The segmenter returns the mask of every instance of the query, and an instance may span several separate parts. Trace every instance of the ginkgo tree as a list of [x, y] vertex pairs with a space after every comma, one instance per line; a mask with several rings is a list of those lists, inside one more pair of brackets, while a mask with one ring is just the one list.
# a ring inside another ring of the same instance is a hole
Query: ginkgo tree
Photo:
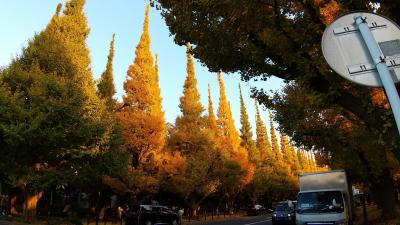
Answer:
[[149, 18], [149, 5], [145, 13], [145, 19], [143, 25], [143, 32], [135, 52], [135, 58], [133, 64], [129, 66], [127, 73], [127, 79], [124, 83], [125, 94], [123, 97], [123, 104], [127, 106], [117, 112], [117, 116], [123, 128], [124, 144], [124, 148], [132, 154], [132, 167], [140, 167], [150, 161], [154, 162], [159, 154], [165, 143], [166, 133], [166, 127], [161, 104], [162, 99], [160, 95], [160, 90], [158, 82], [158, 76], [153, 57], [150, 51]]
[[204, 114], [204, 108], [200, 101], [200, 95], [197, 86], [192, 56], [190, 50], [190, 44], [187, 42], [187, 64], [186, 69], [187, 73], [183, 88], [183, 94], [180, 98], [180, 103], [179, 107], [182, 114], [176, 118], [175, 125], [169, 130], [168, 149], [163, 160], [161, 168], [161, 181], [164, 188], [174, 193], [178, 193], [187, 205], [192, 211], [192, 215], [196, 216], [198, 206], [206, 197], [215, 192], [220, 186], [220, 180], [218, 172], [220, 167], [221, 155], [218, 151], [215, 135], [208, 124], [208, 119]]
[[26, 220], [33, 220], [36, 216], [36, 205], [45, 190], [52, 188], [72, 187], [89, 191], [93, 184], [98, 184], [102, 174], [111, 174], [118, 171], [112, 165], [123, 165], [123, 156], [118, 163], [106, 155], [111, 151], [110, 144], [116, 136], [112, 135], [114, 132], [110, 113], [97, 95], [95, 85], [90, 67], [89, 51], [85, 42], [89, 34], [89, 30], [83, 10], [85, 0], [70, 0], [65, 3], [64, 10], [61, 4], [57, 7], [56, 12], [45, 29], [34, 36], [22, 51], [21, 55], [16, 58], [0, 73], [0, 110], [1, 164], [2, 176], [11, 187], [17, 188], [24, 193], [24, 201], [23, 214]]
[[229, 102], [226, 97], [224, 84], [221, 73], [218, 73], [218, 79], [220, 90], [217, 124], [217, 138], [221, 153], [226, 160], [222, 162], [223, 164], [223, 169], [221, 172], [222, 191], [226, 198], [230, 212], [232, 213], [234, 201], [237, 196], [246, 186], [253, 179], [255, 167], [249, 160], [247, 150], [240, 145], [241, 140], [238, 132], [235, 127]]

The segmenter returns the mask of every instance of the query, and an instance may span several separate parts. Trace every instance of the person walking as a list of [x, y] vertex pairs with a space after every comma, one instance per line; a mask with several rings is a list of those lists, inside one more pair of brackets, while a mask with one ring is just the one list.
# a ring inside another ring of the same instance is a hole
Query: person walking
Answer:
[[179, 218], [179, 224], [182, 224], [182, 221], [184, 212], [184, 208], [180, 208], [178, 212]]

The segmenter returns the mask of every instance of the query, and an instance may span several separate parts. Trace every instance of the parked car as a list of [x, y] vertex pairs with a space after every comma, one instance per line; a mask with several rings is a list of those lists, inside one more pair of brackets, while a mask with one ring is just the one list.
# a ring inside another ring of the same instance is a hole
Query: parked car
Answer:
[[282, 201], [277, 203], [275, 212], [273, 214], [272, 219], [272, 223], [273, 225], [278, 224], [292, 224], [294, 225], [296, 222], [295, 213], [296, 205], [296, 201], [292, 201], [288, 200], [289, 201]]
[[266, 208], [261, 205], [257, 204], [250, 204], [247, 209], [246, 212], [248, 216], [252, 216], [261, 215], [266, 213]]
[[135, 206], [130, 206], [126, 211], [126, 216], [125, 220], [127, 225], [150, 225], [159, 224], [176, 225], [180, 223], [180, 219], [178, 214], [169, 208], [165, 206], [156, 205], [137, 205]]

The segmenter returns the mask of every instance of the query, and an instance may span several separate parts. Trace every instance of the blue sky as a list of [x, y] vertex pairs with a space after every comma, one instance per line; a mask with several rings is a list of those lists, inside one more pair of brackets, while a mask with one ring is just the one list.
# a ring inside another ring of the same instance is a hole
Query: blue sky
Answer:
[[[123, 94], [123, 83], [126, 77], [127, 68], [134, 61], [134, 51], [141, 35], [143, 19], [147, 0], [86, 0], [85, 10], [91, 31], [87, 42], [90, 52], [94, 80], [98, 78], [105, 68], [111, 34], [116, 33], [114, 65], [114, 80], [117, 91], [116, 98], [120, 99]], [[34, 35], [44, 29], [54, 12], [58, 3], [66, 0], [0, 0], [0, 29], [2, 33], [0, 37], [0, 66], [4, 67], [15, 57], [19, 55], [21, 50]], [[165, 114], [167, 122], [173, 123], [180, 112], [178, 107], [186, 72], [186, 55], [184, 46], [179, 46], [175, 44], [162, 17], [157, 9], [151, 8], [150, 15], [150, 32], [152, 44], [151, 51], [159, 54], [159, 79]], [[202, 104], [207, 108], [207, 85], [211, 84], [211, 91], [215, 110], [217, 110], [219, 92], [216, 74], [210, 72], [197, 61], [195, 67]], [[261, 87], [267, 90], [276, 90], [281, 88], [283, 81], [273, 77], [265, 82], [249, 83], [241, 82], [243, 94], [252, 126], [255, 131], [254, 114], [255, 116], [254, 100], [250, 98], [250, 87], [254, 86]], [[238, 84], [240, 80], [238, 73], [237, 74], [223, 75], [228, 99], [231, 103], [231, 107], [237, 129], [240, 128], [240, 113]], [[264, 111], [262, 116], [265, 123], [269, 126], [267, 112]]]

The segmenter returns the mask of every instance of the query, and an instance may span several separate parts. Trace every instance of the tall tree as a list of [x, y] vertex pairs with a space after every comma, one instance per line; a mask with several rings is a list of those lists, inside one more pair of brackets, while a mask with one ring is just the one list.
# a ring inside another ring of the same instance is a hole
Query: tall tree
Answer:
[[281, 128], [280, 131], [280, 147], [282, 155], [283, 160], [290, 165], [293, 165], [293, 160], [292, 156], [290, 152], [290, 148], [287, 137], [283, 132]]
[[176, 126], [184, 125], [193, 123], [198, 124], [202, 119], [202, 115], [204, 108], [200, 102], [200, 95], [197, 88], [197, 81], [195, 77], [195, 73], [194, 69], [193, 60], [190, 51], [190, 43], [187, 43], [186, 47], [187, 49], [187, 64], [186, 68], [187, 74], [186, 79], [184, 85], [183, 94], [180, 98], [180, 103], [179, 107], [183, 115], [177, 118], [176, 122]]
[[[86, 18], [83, 11], [85, 0], [71, 0], [66, 3], [64, 11], [60, 16], [62, 5], [58, 5], [55, 14], [44, 30], [36, 35], [23, 50], [22, 54], [11, 63], [0, 75], [0, 83], [2, 100], [0, 104], [1, 111], [7, 112], [14, 108], [15, 115], [11, 117], [5, 113], [0, 118], [0, 134], [2, 154], [0, 167], [10, 186], [20, 188], [25, 194], [24, 213], [25, 219], [33, 219], [35, 215], [36, 204], [42, 195], [42, 191], [50, 187], [71, 186], [82, 189], [86, 186], [88, 191], [92, 184], [97, 184], [100, 176], [111, 168], [109, 162], [104, 158], [110, 148], [110, 144], [114, 126], [109, 126], [112, 121], [102, 101], [98, 98], [90, 68], [89, 51], [85, 43], [89, 32]], [[104, 163], [100, 166], [89, 166], [89, 162], [97, 165], [99, 158]], [[9, 104], [14, 102], [15, 106], [11, 108]], [[85, 176], [88, 172], [92, 176]]]
[[143, 27], [143, 32], [135, 52], [136, 56], [132, 65], [130, 65], [127, 74], [127, 79], [124, 83], [125, 94], [123, 98], [124, 105], [128, 106], [117, 112], [117, 116], [123, 126], [124, 146], [132, 155], [132, 165], [136, 167], [150, 161], [154, 162], [164, 145], [166, 136], [166, 127], [164, 119], [164, 112], [162, 111], [160, 91], [158, 81], [158, 77], [156, 67], [150, 49], [149, 20], [149, 6], [146, 7], [145, 16]]
[[275, 132], [275, 128], [273, 122], [272, 114], [269, 110], [270, 129], [271, 141], [272, 146], [271, 144], [272, 152], [274, 153], [275, 159], [276, 159], [278, 163], [282, 163], [282, 156], [281, 151], [280, 151], [278, 142], [277, 137]]
[[312, 151], [308, 152], [309, 163], [310, 165], [310, 169], [314, 172], [316, 171], [316, 165], [313, 157], [313, 153], [311, 152]]
[[293, 173], [298, 174], [300, 173], [301, 169], [301, 167], [298, 155], [297, 154], [297, 153], [293, 144], [291, 144], [289, 145], [291, 157], [293, 159], [293, 163], [291, 168], [293, 172]]
[[261, 118], [261, 117], [257, 100], [255, 100], [256, 114], [255, 118], [256, 122], [256, 137], [257, 135], [256, 141], [256, 145], [259, 152], [260, 157], [259, 157], [262, 162], [262, 163], [266, 163], [270, 165], [272, 165], [275, 160], [273, 159], [275, 158], [272, 151], [271, 146], [266, 128]]
[[311, 156], [313, 168], [316, 172], [317, 171], [321, 168], [319, 168], [315, 159], [315, 154], [312, 154]]
[[[182, 114], [176, 118], [175, 126], [171, 128], [169, 134], [168, 149], [172, 151], [171, 156], [176, 155], [175, 158], [183, 157], [184, 163], [180, 166], [183, 168], [180, 173], [172, 174], [164, 171], [166, 186], [170, 187], [171, 191], [180, 195], [195, 215], [199, 204], [209, 195], [216, 191], [219, 186], [218, 171], [218, 165], [220, 161], [216, 147], [215, 138], [208, 125], [207, 117], [203, 116], [204, 108], [200, 101], [200, 95], [197, 88], [197, 82], [194, 69], [193, 60], [190, 51], [190, 45], [188, 42], [187, 47], [187, 65], [186, 69], [187, 73], [183, 88], [183, 94], [180, 98], [180, 103], [179, 107]], [[169, 160], [171, 163], [175, 160]]]
[[255, 143], [253, 139], [253, 135], [250, 124], [246, 108], [242, 94], [240, 83], [239, 82], [240, 102], [240, 118], [241, 126], [240, 130], [241, 146], [245, 148], [248, 151], [250, 159], [253, 161], [255, 156], [255, 151], [256, 151], [255, 147]]
[[257, 148], [259, 156], [255, 162], [256, 164], [256, 170], [254, 179], [248, 189], [250, 196], [253, 200], [255, 199], [262, 198], [268, 204], [283, 198], [289, 198], [293, 197], [296, 190], [295, 183], [295, 179], [291, 175], [289, 167], [285, 165], [281, 160], [277, 160], [276, 154], [272, 151], [266, 128], [261, 118], [259, 108], [256, 99], [255, 103], [256, 111], [256, 120]]
[[220, 96], [219, 100], [217, 126], [218, 124], [218, 136], [220, 140], [226, 148], [227, 152], [225, 152], [229, 155], [233, 154], [238, 148], [240, 144], [240, 140], [239, 135], [234, 125], [234, 121], [232, 115], [229, 102], [226, 97], [224, 84], [222, 78], [220, 71], [217, 76], [218, 76], [218, 80], [220, 88]]
[[271, 143], [271, 148], [274, 158], [275, 161], [274, 166], [274, 172], [276, 177], [274, 177], [276, 184], [277, 191], [275, 191], [276, 195], [276, 196], [283, 197], [286, 195], [284, 192], [287, 191], [293, 192], [293, 190], [297, 190], [290, 185], [289, 184], [295, 183], [296, 179], [295, 179], [291, 176], [290, 165], [286, 163], [283, 159], [275, 131], [272, 115], [271, 111], [268, 110], [269, 114], [270, 127]]
[[[205, 117], [203, 117], [204, 108], [200, 101], [200, 95], [197, 88], [197, 81], [195, 77], [195, 73], [194, 69], [193, 60], [190, 51], [190, 45], [188, 42], [187, 47], [187, 58], [186, 77], [183, 88], [183, 94], [180, 98], [180, 102], [179, 107], [182, 114], [176, 118], [175, 126], [171, 132], [171, 136], [170, 145], [174, 145], [177, 150], [181, 152], [184, 156], [192, 152], [197, 152], [196, 148], [203, 146], [197, 142], [199, 138], [200, 139], [205, 139], [204, 135], [205, 135], [204, 131], [207, 127], [207, 122]], [[202, 138], [199, 136], [203, 136]], [[172, 142], [176, 141], [176, 143]]]
[[226, 97], [224, 84], [222, 78], [220, 71], [218, 74], [218, 80], [220, 88], [220, 97], [219, 101], [217, 125], [218, 125], [218, 139], [223, 156], [227, 159], [224, 164], [224, 169], [229, 168], [233, 170], [231, 174], [223, 174], [222, 181], [221, 180], [224, 193], [227, 199], [230, 210], [233, 210], [233, 202], [236, 197], [253, 178], [254, 172], [254, 166], [248, 160], [248, 154], [246, 150], [240, 146], [240, 137], [235, 127], [229, 103]]
[[[256, 120], [256, 134], [255, 149], [253, 152], [249, 151], [249, 156], [250, 160], [255, 166], [255, 171], [254, 178], [250, 184], [246, 187], [246, 191], [249, 196], [251, 201], [255, 204], [257, 200], [261, 197], [267, 192], [268, 188], [267, 183], [270, 183], [271, 177], [273, 170], [271, 165], [265, 167], [265, 156], [270, 150], [265, 148], [267, 143], [269, 143], [268, 137], [266, 137], [266, 129], [262, 121], [258, 108], [257, 102], [255, 100], [256, 114], [255, 118]], [[271, 163], [271, 161], [268, 162]]]
[[309, 172], [308, 164], [306, 159], [305, 154], [303, 149], [298, 149], [297, 153], [298, 155], [299, 162], [302, 170], [302, 172]]
[[248, 154], [246, 150], [240, 146], [240, 137], [238, 132], [235, 127], [233, 118], [229, 103], [226, 96], [225, 92], [225, 88], [221, 73], [219, 71], [218, 76], [218, 80], [220, 88], [220, 95], [218, 111], [218, 117], [217, 121], [218, 129], [218, 138], [221, 144], [225, 150], [224, 152], [228, 154], [228, 159], [231, 159], [238, 163], [244, 171], [244, 175], [241, 180], [241, 188], [243, 188], [252, 178], [254, 170], [253, 165], [249, 163], [248, 158]]
[[114, 50], [115, 34], [113, 34], [112, 37], [110, 44], [109, 52], [105, 71], [103, 72], [97, 85], [97, 92], [100, 97], [100, 98], [105, 99], [108, 108], [110, 109], [114, 109], [115, 107], [115, 101], [113, 98], [114, 94], [116, 93], [113, 81], [113, 66]]
[[280, 128], [280, 147], [282, 155], [282, 160], [285, 166], [287, 166], [290, 174], [294, 175], [295, 174], [293, 170], [294, 160], [293, 156], [290, 151], [290, 148], [287, 137], [286, 136]]

